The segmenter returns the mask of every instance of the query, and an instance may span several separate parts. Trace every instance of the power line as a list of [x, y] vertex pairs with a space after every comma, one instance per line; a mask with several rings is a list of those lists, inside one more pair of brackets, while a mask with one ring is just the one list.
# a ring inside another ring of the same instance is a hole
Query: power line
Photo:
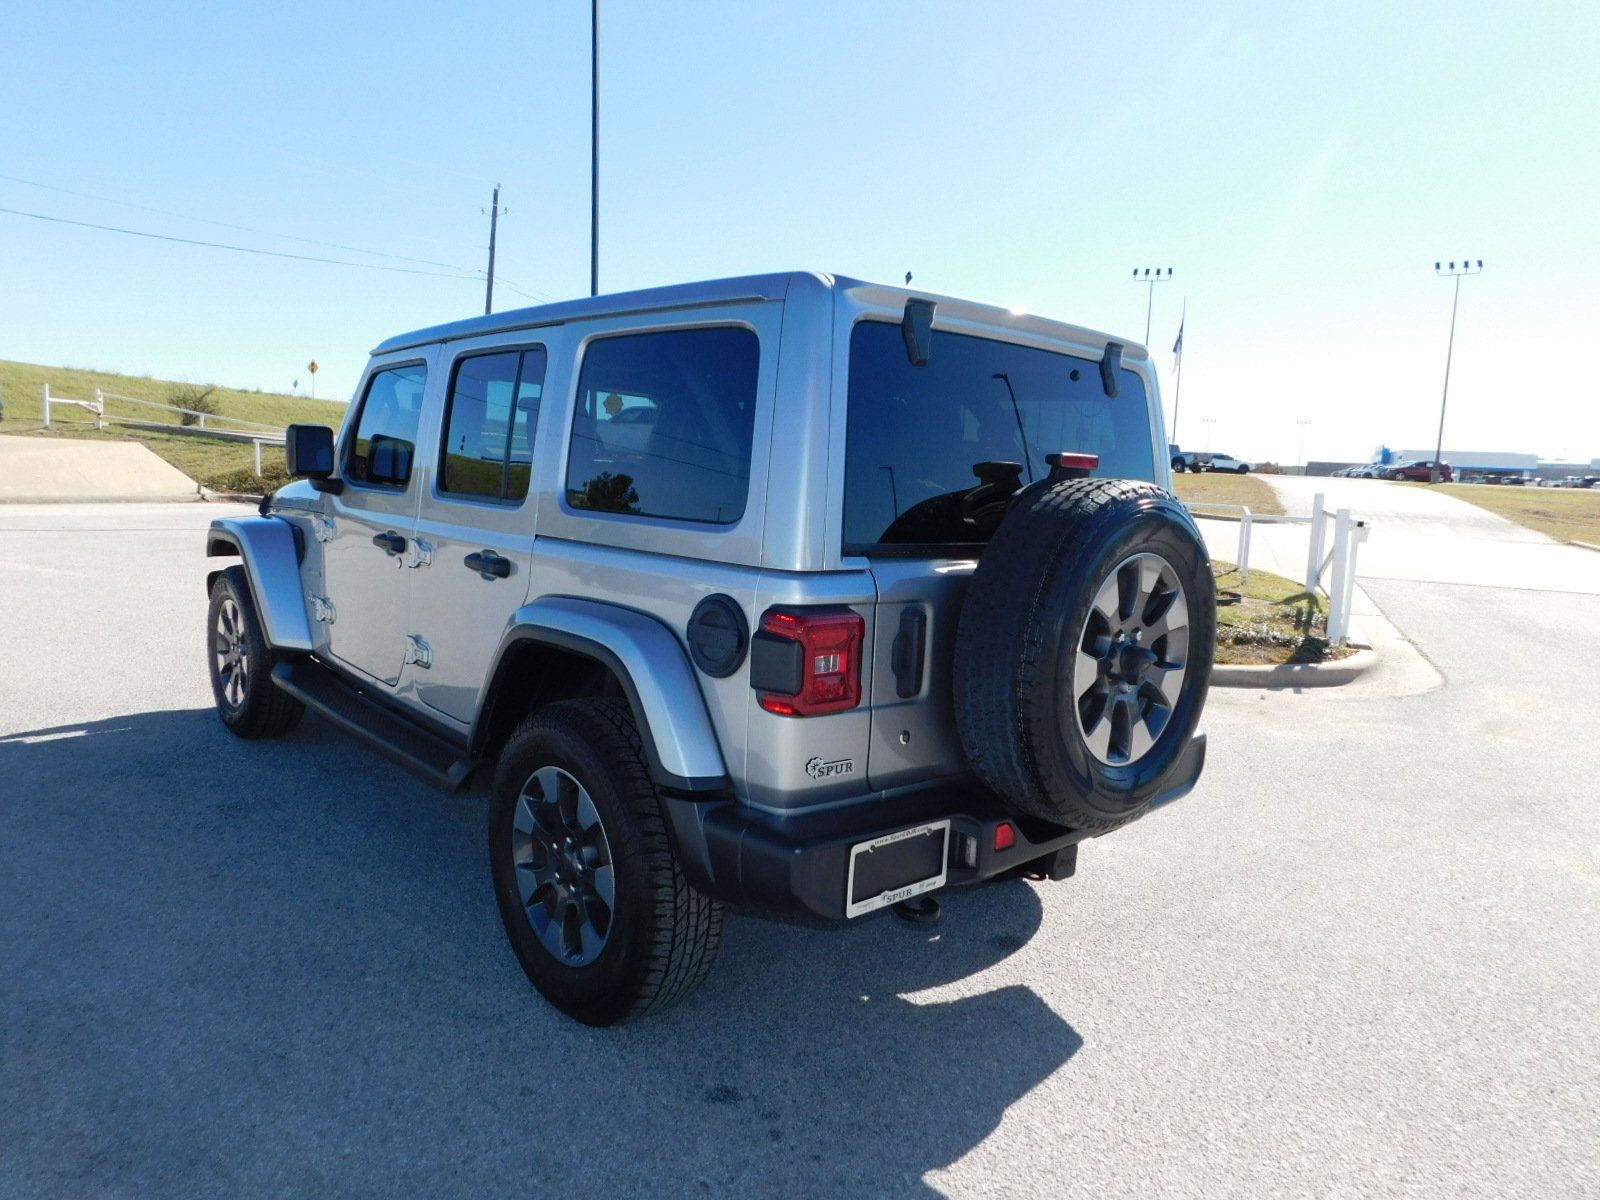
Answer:
[[113, 197], [102, 196], [1, 173], [0, 179], [76, 197], [121, 205], [125, 207], [161, 215], [196, 221], [222, 228], [280, 238], [304, 244], [321, 246], [396, 260], [461, 270], [467, 270], [456, 264], [367, 249], [363, 247], [334, 243], [224, 222], [196, 215], [141, 204]]
[[55, 216], [0, 207], [1, 213], [49, 222], [157, 240], [264, 256], [387, 272], [447, 278], [469, 279], [482, 277], [482, 271], [459, 274], [320, 257], [200, 240], [68, 219]]

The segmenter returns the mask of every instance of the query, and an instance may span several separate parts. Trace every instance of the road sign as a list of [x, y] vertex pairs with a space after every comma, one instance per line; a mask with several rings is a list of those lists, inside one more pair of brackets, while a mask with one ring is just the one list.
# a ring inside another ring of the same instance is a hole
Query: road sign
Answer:
[[315, 374], [319, 368], [317, 363], [314, 360], [309, 363], [307, 368], [310, 373]]

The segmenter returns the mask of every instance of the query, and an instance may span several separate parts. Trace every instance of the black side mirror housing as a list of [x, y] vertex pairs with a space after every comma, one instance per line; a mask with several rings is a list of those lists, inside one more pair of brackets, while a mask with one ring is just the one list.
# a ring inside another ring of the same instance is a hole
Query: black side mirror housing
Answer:
[[325, 426], [314, 424], [291, 424], [285, 430], [285, 452], [287, 471], [292, 478], [307, 478], [319, 490], [335, 490], [329, 484], [338, 482], [332, 479], [334, 472], [334, 443], [332, 430]]

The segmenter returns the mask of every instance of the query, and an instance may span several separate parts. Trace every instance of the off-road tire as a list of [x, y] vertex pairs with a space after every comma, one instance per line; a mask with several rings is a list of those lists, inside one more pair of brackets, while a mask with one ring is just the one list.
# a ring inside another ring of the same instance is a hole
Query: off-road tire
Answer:
[[[595, 1027], [618, 1024], [670, 1006], [694, 991], [707, 976], [719, 948], [723, 926], [723, 906], [690, 887], [671, 849], [658, 793], [650, 777], [637, 729], [628, 707], [614, 699], [588, 698], [558, 702], [537, 710], [516, 728], [500, 756], [492, 784], [489, 817], [489, 846], [494, 889], [508, 938], [524, 972], [546, 999], [573, 1018]], [[615, 907], [604, 947], [592, 963], [575, 967], [560, 961], [535, 933], [519, 891], [512, 849], [513, 823], [519, 798], [533, 772], [552, 765], [572, 775], [588, 793], [602, 821], [614, 872]]]
[[[221, 571], [213, 583], [208, 611], [207, 654], [209, 673], [219, 718], [229, 730], [240, 737], [254, 740], [280, 736], [296, 728], [304, 713], [304, 704], [277, 686], [270, 676], [282, 656], [268, 644], [262, 630], [243, 566], [233, 566]], [[230, 613], [237, 613], [237, 650], [245, 666], [242, 689], [231, 696], [219, 662], [220, 639], [219, 624], [226, 606], [231, 605]]]
[[[957, 723], [969, 763], [982, 781], [1019, 813], [1078, 829], [1104, 833], [1140, 816], [1161, 793], [1198, 724], [1209, 684], [1215, 644], [1215, 590], [1208, 553], [1188, 511], [1169, 493], [1152, 483], [1125, 480], [1079, 479], [1025, 489], [983, 552], [965, 599], [957, 631], [954, 678]], [[1094, 596], [1118, 564], [1141, 552], [1154, 552], [1169, 561], [1186, 595], [1188, 610], [1188, 665], [1170, 717], [1142, 758], [1125, 765], [1109, 765], [1090, 753], [1073, 708], [1072, 663]]]

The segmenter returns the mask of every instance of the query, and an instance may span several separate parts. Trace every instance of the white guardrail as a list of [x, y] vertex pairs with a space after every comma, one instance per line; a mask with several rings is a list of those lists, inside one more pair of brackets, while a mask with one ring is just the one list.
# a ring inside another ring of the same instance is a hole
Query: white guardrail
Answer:
[[[262, 445], [284, 445], [286, 434], [275, 426], [112, 393], [96, 389], [92, 400], [81, 400], [52, 394], [49, 383], [44, 383], [42, 390], [43, 425], [47, 428], [52, 424], [52, 406], [66, 405], [84, 408], [94, 413], [96, 429], [103, 429], [108, 422], [198, 436], [202, 435], [227, 440], [252, 443], [255, 475], [262, 474]], [[195, 425], [141, 419], [106, 412], [107, 400], [196, 417]], [[217, 422], [245, 428], [230, 428]]]
[[[1307, 564], [1304, 580], [1307, 591], [1322, 591], [1329, 601], [1328, 638], [1332, 644], [1341, 644], [1348, 639], [1359, 545], [1366, 540], [1370, 530], [1368, 522], [1354, 518], [1351, 508], [1342, 508], [1330, 513], [1326, 507], [1324, 493], [1314, 495], [1311, 516], [1285, 516], [1256, 514], [1246, 505], [1196, 501], [1186, 506], [1193, 510], [1219, 510], [1238, 513], [1240, 526], [1237, 561], [1242, 582], [1248, 582], [1250, 552], [1253, 527], [1259, 524], [1293, 524], [1309, 526]], [[1333, 529], [1332, 546], [1324, 555], [1330, 523]], [[1323, 579], [1332, 565], [1331, 581], [1325, 585]]]

